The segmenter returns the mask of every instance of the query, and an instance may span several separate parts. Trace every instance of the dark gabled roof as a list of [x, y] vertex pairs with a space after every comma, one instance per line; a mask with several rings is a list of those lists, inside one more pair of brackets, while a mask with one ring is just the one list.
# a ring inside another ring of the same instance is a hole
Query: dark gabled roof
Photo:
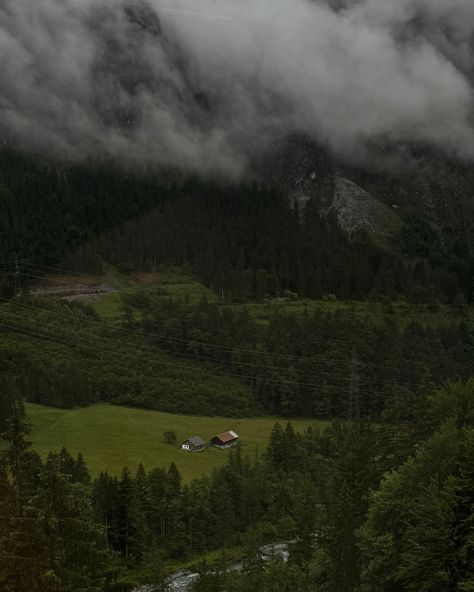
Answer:
[[215, 437], [217, 439], [223, 443], [227, 443], [234, 440], [239, 438], [238, 434], [232, 430], [220, 434]]
[[199, 447], [205, 445], [205, 441], [201, 438], [198, 436], [193, 436], [188, 439], [188, 441], [194, 446]]

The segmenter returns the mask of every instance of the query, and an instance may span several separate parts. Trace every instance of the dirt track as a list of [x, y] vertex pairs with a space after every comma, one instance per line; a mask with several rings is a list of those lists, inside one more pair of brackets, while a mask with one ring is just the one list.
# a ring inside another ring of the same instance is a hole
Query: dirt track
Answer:
[[44, 297], [53, 297], [71, 301], [91, 301], [99, 299], [105, 295], [118, 292], [116, 288], [108, 284], [103, 283], [91, 285], [83, 283], [72, 283], [70, 284], [62, 283], [59, 285], [43, 285], [32, 288], [30, 292], [31, 296]]

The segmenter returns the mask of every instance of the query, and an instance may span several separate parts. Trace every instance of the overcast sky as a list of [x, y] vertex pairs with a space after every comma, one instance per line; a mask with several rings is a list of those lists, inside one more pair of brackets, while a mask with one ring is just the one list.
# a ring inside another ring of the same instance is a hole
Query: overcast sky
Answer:
[[133, 0], [131, 16], [124, 2], [92, 0], [0, 0], [0, 129], [20, 145], [70, 158], [100, 155], [237, 176], [246, 170], [248, 162], [291, 132], [306, 134], [344, 158], [361, 157], [372, 143], [422, 143], [468, 159], [474, 158], [473, 88], [474, 72], [474, 0], [149, 0], [145, 11]]

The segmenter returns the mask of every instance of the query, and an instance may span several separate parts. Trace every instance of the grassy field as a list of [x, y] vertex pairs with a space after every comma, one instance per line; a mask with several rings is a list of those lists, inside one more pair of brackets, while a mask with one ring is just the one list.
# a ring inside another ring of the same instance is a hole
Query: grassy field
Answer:
[[[187, 299], [192, 303], [198, 303], [204, 295], [211, 302], [218, 302], [220, 307], [235, 310], [245, 308], [256, 321], [267, 324], [275, 314], [313, 314], [317, 311], [323, 313], [339, 311], [381, 321], [389, 315], [405, 323], [416, 321], [430, 327], [461, 320], [461, 311], [455, 307], [442, 305], [416, 305], [403, 302], [394, 302], [386, 304], [379, 302], [330, 300], [318, 300], [299, 298], [295, 300], [278, 298], [268, 299], [264, 302], [233, 303], [220, 301], [217, 294], [200, 283], [193, 274], [177, 268], [163, 268], [160, 272], [132, 275], [123, 281], [118, 293], [109, 295], [91, 304], [97, 313], [107, 320], [118, 320], [124, 314], [120, 294], [145, 294], [154, 299], [174, 298], [173, 299]], [[474, 306], [464, 308], [464, 315], [469, 320], [474, 319]]]
[[[426, 305], [413, 305], [403, 302], [394, 302], [389, 305], [362, 301], [316, 300], [301, 298], [297, 300], [290, 300], [274, 299], [265, 303], [230, 304], [222, 303], [220, 308], [229, 308], [235, 310], [245, 308], [255, 320], [261, 323], [268, 323], [275, 314], [300, 315], [304, 314], [313, 315], [317, 312], [324, 314], [329, 313], [340, 312], [364, 318], [368, 317], [372, 321], [381, 322], [390, 317], [405, 324], [415, 321], [432, 328], [460, 320], [461, 316], [458, 310], [450, 306], [440, 306], [436, 310]], [[474, 318], [474, 307], [466, 308], [466, 317]]]
[[[112, 325], [120, 322], [123, 317], [124, 310], [122, 296], [142, 296], [154, 302], [164, 299], [181, 299], [195, 305], [205, 296], [209, 302], [217, 302], [222, 309], [240, 310], [244, 307], [257, 322], [265, 324], [276, 314], [312, 315], [317, 311], [324, 314], [339, 311], [382, 322], [389, 317], [397, 318], [398, 322], [407, 323], [415, 321], [432, 328], [465, 318], [469, 323], [474, 323], [474, 305], [459, 307], [432, 303], [412, 304], [403, 301], [371, 302], [367, 301], [341, 300], [331, 296], [320, 299], [313, 299], [301, 297], [295, 299], [279, 298], [268, 298], [263, 301], [255, 301], [235, 302], [222, 299], [219, 294], [203, 285], [196, 274], [188, 269], [169, 266], [158, 266], [156, 272], [146, 272], [127, 275], [120, 272], [111, 265], [104, 263], [105, 275], [95, 276], [79, 274], [75, 276], [62, 275], [55, 278], [46, 277], [39, 287], [45, 288], [58, 282], [73, 285], [77, 283], [93, 285], [107, 284], [117, 291], [82, 298], [83, 302], [88, 303], [101, 317]], [[139, 307], [134, 309], [134, 316], [139, 319], [140, 313]]]
[[[179, 444], [191, 435], [199, 435], [206, 440], [223, 431], [233, 429], [240, 435], [243, 452], [251, 456], [265, 451], [269, 435], [276, 419], [270, 417], [250, 419], [187, 416], [101, 404], [70, 410], [65, 410], [33, 404], [27, 404], [28, 418], [33, 427], [32, 438], [34, 448], [43, 458], [50, 450], [57, 450], [64, 446], [73, 454], [82, 453], [92, 474], [97, 475], [102, 469], [118, 476], [125, 465], [134, 470], [141, 461], [148, 470], [158, 467], [168, 467], [171, 462], [175, 462], [186, 481], [209, 472], [226, 461], [229, 452], [210, 447], [199, 453], [191, 453], [180, 450]], [[312, 424], [325, 425], [313, 420], [292, 420], [295, 429], [300, 432]], [[170, 429], [175, 430], [179, 440], [175, 445], [164, 443], [163, 432]]]
[[205, 295], [209, 301], [218, 301], [217, 295], [211, 290], [202, 285], [191, 273], [177, 268], [168, 268], [152, 273], [144, 273], [123, 277], [120, 285], [116, 280], [115, 286], [120, 292], [106, 295], [102, 298], [91, 303], [92, 308], [102, 317], [109, 321], [119, 320], [123, 313], [123, 307], [121, 295], [141, 294], [152, 299], [165, 299], [169, 298], [187, 300], [191, 303], [198, 303]]

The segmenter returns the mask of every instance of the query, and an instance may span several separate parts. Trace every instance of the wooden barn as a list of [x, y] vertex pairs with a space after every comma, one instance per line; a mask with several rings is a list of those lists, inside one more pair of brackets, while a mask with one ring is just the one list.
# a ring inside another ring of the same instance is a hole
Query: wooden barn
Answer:
[[192, 436], [186, 440], [182, 443], [181, 448], [186, 451], [195, 452], [203, 450], [205, 447], [205, 441], [198, 436]]
[[233, 447], [237, 446], [239, 438], [238, 434], [231, 430], [220, 434], [211, 439], [211, 443], [215, 446], [224, 449]]

